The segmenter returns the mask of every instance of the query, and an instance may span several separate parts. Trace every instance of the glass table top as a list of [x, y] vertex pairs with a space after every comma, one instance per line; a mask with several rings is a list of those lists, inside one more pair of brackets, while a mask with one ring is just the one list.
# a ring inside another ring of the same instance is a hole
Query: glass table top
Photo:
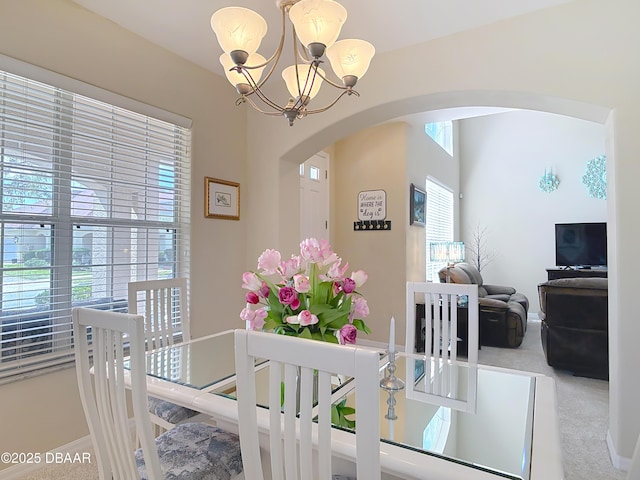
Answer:
[[[405, 388], [392, 394], [380, 388], [380, 427], [382, 440], [427, 455], [432, 455], [492, 472], [503, 478], [529, 480], [531, 452], [535, 377], [524, 373], [459, 364], [434, 364], [430, 357], [400, 354], [396, 358], [396, 376], [405, 382]], [[196, 389], [235, 398], [234, 333], [230, 331], [147, 353], [147, 375]], [[267, 405], [268, 363], [258, 362], [256, 381], [265, 387], [258, 389], [258, 405]], [[344, 394], [337, 402], [345, 401], [348, 406], [355, 406], [355, 390], [352, 382], [336, 377], [334, 387], [338, 393], [343, 389]], [[396, 419], [389, 419], [391, 396], [395, 402], [393, 406]], [[389, 373], [386, 369], [381, 369], [380, 379]], [[413, 378], [413, 388], [407, 382], [407, 378]]]
[[146, 354], [146, 370], [148, 375], [179, 384], [202, 390], [222, 381], [235, 376], [234, 343], [234, 335], [232, 330], [215, 336], [206, 337], [183, 344], [177, 344], [171, 347], [161, 348]]
[[[405, 381], [405, 389], [393, 393], [380, 389], [380, 415], [381, 437], [383, 441], [424, 453], [496, 473], [505, 478], [529, 480], [530, 472], [535, 377], [525, 374], [469, 366], [465, 364], [449, 364], [435, 368], [430, 358], [403, 355], [396, 357], [396, 376]], [[355, 406], [356, 391], [352, 390], [345, 395], [347, 405]], [[405, 379], [411, 375], [414, 379], [414, 391], [407, 387]], [[422, 395], [426, 393], [435, 383], [439, 383], [436, 394]], [[394, 411], [390, 412], [390, 396], [395, 400]], [[395, 421], [388, 418], [390, 413], [395, 414]], [[381, 374], [388, 374], [386, 368]]]

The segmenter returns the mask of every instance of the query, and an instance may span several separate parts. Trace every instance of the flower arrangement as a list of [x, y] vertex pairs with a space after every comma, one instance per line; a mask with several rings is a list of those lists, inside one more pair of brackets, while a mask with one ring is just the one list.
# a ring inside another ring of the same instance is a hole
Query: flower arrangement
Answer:
[[277, 250], [267, 249], [258, 257], [257, 272], [244, 272], [242, 288], [248, 290], [245, 296], [247, 304], [240, 314], [240, 318], [245, 321], [248, 329], [272, 331], [276, 333], [342, 344], [355, 343], [359, 331], [371, 333], [364, 320], [369, 314], [367, 302], [356, 290], [366, 282], [367, 274], [360, 269], [345, 277], [348, 268], [331, 248], [328, 241], [309, 238], [300, 243], [300, 255], [292, 255], [290, 259], [284, 261]]

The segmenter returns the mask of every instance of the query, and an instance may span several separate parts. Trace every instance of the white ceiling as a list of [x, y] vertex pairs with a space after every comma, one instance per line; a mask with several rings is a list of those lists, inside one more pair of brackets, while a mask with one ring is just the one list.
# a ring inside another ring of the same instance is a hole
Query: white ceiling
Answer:
[[[372, 43], [378, 53], [391, 51], [439, 37], [489, 24], [504, 19], [569, 2], [573, 0], [400, 0], [394, 1], [372, 0], [339, 0], [349, 14], [339, 38], [361, 38]], [[280, 13], [274, 0], [72, 0], [76, 3], [100, 15], [158, 45], [217, 74], [224, 75], [218, 58], [222, 52], [210, 27], [210, 16], [219, 8], [235, 5], [250, 8], [263, 16], [270, 27], [259, 50], [267, 59], [275, 49], [280, 35]]]

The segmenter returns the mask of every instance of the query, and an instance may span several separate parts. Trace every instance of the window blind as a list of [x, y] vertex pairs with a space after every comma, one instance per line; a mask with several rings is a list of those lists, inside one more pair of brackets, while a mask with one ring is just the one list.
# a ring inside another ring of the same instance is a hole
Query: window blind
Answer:
[[427, 250], [426, 255], [427, 260], [426, 279], [431, 281], [438, 282], [438, 271], [446, 264], [439, 262], [430, 262], [430, 243], [441, 241], [453, 241], [453, 191], [432, 178], [428, 177], [426, 183], [427, 200], [426, 213], [426, 246]]
[[127, 285], [129, 281], [187, 276], [190, 222], [190, 129], [7, 72], [0, 71], [0, 298], [0, 379], [28, 374], [69, 361], [73, 354], [71, 309], [77, 306], [122, 311], [127, 310]]

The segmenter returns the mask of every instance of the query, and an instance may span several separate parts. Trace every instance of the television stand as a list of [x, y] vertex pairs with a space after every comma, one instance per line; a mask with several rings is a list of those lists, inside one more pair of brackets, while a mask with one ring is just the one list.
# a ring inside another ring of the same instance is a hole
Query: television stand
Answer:
[[608, 274], [608, 271], [606, 267], [602, 268], [580, 267], [565, 267], [561, 268], [558, 267], [546, 269], [548, 276], [548, 280], [552, 280], [562, 278], [592, 277], [596, 277], [607, 278]]

